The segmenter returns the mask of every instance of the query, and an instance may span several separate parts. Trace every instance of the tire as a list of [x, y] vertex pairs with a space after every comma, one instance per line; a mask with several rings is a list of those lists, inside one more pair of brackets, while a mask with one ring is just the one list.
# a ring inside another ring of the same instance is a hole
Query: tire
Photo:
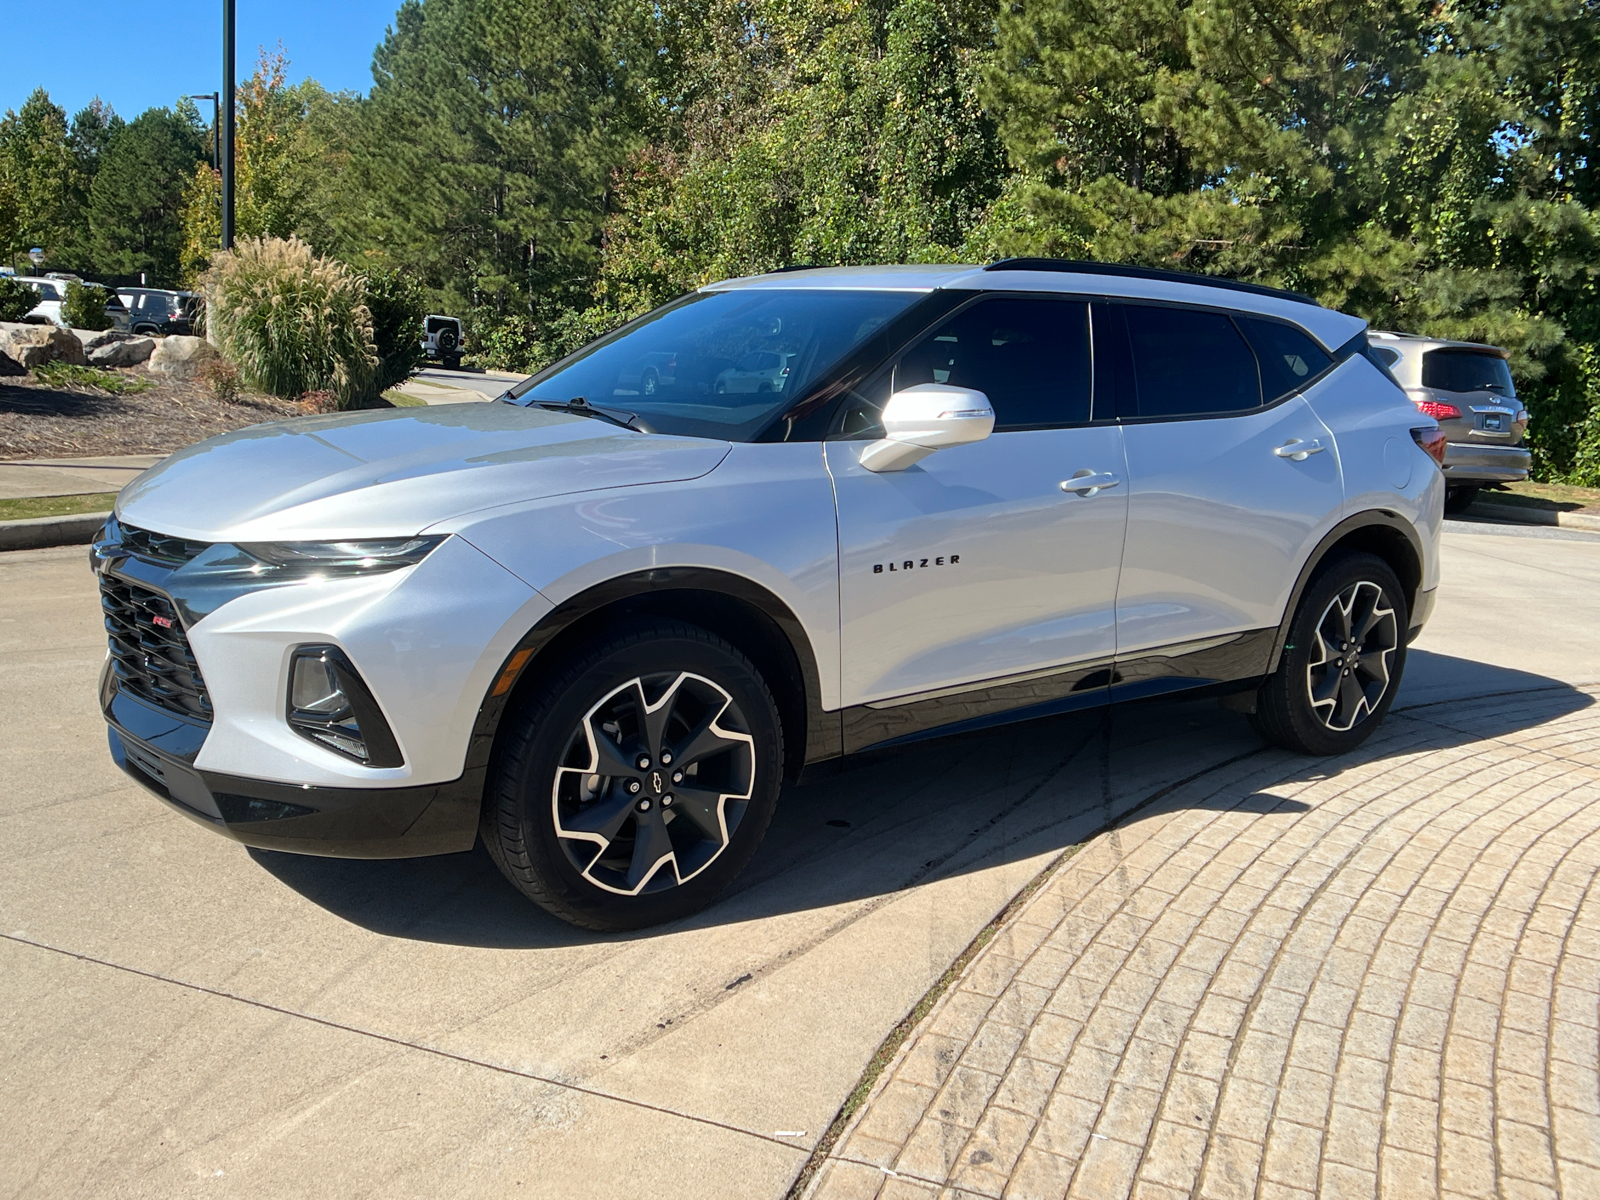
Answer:
[[[1261, 685], [1251, 723], [1267, 741], [1302, 754], [1321, 756], [1343, 753], [1361, 744], [1382, 721], [1400, 684], [1405, 662], [1409, 612], [1402, 587], [1390, 566], [1376, 555], [1349, 552], [1323, 564], [1308, 585], [1297, 608], [1277, 670]], [[1352, 666], [1338, 639], [1345, 628], [1362, 637], [1361, 650]]]
[[[534, 902], [572, 925], [608, 932], [636, 929], [680, 918], [708, 906], [744, 868], [764, 837], [776, 806], [784, 758], [781, 726], [771, 694], [756, 668], [734, 646], [701, 628], [676, 621], [650, 620], [607, 634], [576, 650], [508, 714], [486, 792], [481, 831], [492, 858], [511, 882]], [[660, 727], [653, 734], [640, 713]]]
[[459, 370], [461, 366], [461, 357], [458, 355], [445, 355], [442, 360], [442, 364], [446, 369], [453, 370]]
[[1458, 514], [1466, 511], [1478, 497], [1481, 488], [1475, 486], [1450, 487], [1447, 491], [1444, 507], [1445, 513]]
[[659, 374], [651, 367], [643, 375], [641, 383], [641, 395], [652, 396], [656, 395], [659, 387]]

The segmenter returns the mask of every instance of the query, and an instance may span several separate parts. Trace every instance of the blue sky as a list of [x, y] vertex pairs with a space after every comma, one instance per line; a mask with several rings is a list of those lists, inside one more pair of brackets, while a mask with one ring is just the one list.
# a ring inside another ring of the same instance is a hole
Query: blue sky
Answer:
[[[97, 94], [128, 119], [151, 106], [171, 106], [181, 94], [214, 91], [221, 85], [221, 0], [163, 0], [155, 5], [80, 0], [69, 6], [6, 0], [0, 6], [6, 36], [5, 65], [0, 70], [0, 111], [18, 108], [36, 86], [44, 86], [70, 116]], [[399, 0], [236, 0], [238, 79], [249, 77], [261, 46], [273, 48], [280, 40], [290, 60], [290, 82], [313, 76], [331, 90], [368, 90], [372, 55], [399, 6]]]

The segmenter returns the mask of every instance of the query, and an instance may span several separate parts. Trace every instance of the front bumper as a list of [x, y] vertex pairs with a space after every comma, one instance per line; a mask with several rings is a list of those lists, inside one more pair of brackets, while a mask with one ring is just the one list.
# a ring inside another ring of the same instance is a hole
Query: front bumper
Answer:
[[111, 756], [118, 767], [180, 814], [245, 845], [272, 850], [345, 858], [401, 858], [453, 853], [471, 849], [475, 842], [485, 771], [479, 765], [450, 783], [392, 788], [345, 788], [288, 784], [233, 776], [194, 768], [191, 757], [204, 735], [182, 719], [112, 688], [105, 710]]
[[1531, 453], [1523, 446], [1496, 446], [1451, 442], [1447, 446], [1443, 468], [1447, 483], [1463, 483], [1518, 482], [1528, 479], [1531, 468]]

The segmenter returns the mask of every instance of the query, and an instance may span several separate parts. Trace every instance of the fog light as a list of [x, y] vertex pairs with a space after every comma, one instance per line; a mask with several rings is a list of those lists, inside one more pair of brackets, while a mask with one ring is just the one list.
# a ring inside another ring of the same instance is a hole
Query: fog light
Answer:
[[291, 663], [287, 709], [287, 722], [300, 736], [371, 767], [396, 767], [404, 764], [402, 754], [375, 700], [344, 653], [332, 645], [297, 648]]

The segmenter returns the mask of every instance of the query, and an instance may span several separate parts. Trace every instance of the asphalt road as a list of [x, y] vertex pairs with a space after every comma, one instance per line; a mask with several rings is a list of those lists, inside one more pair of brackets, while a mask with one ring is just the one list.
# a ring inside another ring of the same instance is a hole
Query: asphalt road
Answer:
[[[320, 1196], [781, 1197], [883, 1038], [986, 923], [1057, 854], [1168, 787], [1261, 749], [1242, 718], [1206, 702], [1147, 704], [1102, 715], [1059, 718], [872, 755], [789, 792], [765, 846], [738, 890], [705, 915], [666, 929], [616, 938], [586, 934], [549, 919], [505, 885], [482, 852], [405, 862], [348, 862], [248, 851], [176, 816], [110, 767], [93, 691], [104, 645], [83, 548], [0, 554], [0, 690], [9, 734], [0, 746], [0, 1124], [0, 1196]], [[1600, 538], [1453, 524], [1446, 536], [1444, 588], [1434, 620], [1412, 652], [1400, 706], [1471, 695], [1533, 693], [1600, 681], [1600, 633], [1594, 621]]]
[[511, 385], [526, 376], [504, 372], [487, 372], [460, 370], [448, 370], [441, 367], [427, 366], [413, 373], [411, 379], [431, 385], [458, 388], [476, 392], [486, 399], [496, 398]]

